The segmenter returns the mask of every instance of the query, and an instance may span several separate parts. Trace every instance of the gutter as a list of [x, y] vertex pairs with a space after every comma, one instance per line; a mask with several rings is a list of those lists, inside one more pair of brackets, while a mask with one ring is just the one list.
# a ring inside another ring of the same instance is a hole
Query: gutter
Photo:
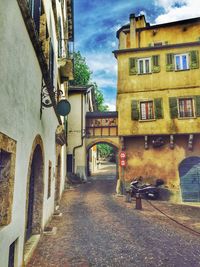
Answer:
[[76, 145], [73, 149], [73, 155], [72, 153], [73, 157], [73, 165], [72, 172], [75, 173], [75, 153], [76, 149], [77, 149], [83, 146], [83, 138], [84, 140], [83, 131], [83, 94], [81, 94], [81, 144], [77, 146]]

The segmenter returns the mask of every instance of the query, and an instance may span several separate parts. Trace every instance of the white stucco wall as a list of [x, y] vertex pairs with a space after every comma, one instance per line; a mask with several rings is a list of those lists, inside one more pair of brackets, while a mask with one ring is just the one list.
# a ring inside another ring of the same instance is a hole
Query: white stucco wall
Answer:
[[[16, 253], [16, 267], [22, 266], [25, 226], [25, 212], [28, 168], [31, 150], [34, 139], [39, 134], [43, 140], [44, 150], [44, 183], [45, 185], [44, 192], [43, 227], [54, 211], [54, 199], [55, 177], [52, 177], [52, 192], [51, 197], [47, 200], [48, 170], [48, 165], [49, 159], [52, 163], [52, 173], [55, 173], [56, 158], [55, 151], [55, 133], [58, 122], [57, 118], [52, 108], [43, 109], [41, 121], [40, 119], [40, 99], [42, 75], [38, 61], [23, 20], [17, 1], [1, 1], [0, 14], [0, 63], [1, 67], [0, 76], [0, 132], [7, 135], [17, 141], [16, 163], [13, 206], [12, 218], [12, 222], [7, 226], [0, 228], [0, 267], [8, 267], [8, 262], [9, 246], [19, 237]], [[53, 14], [51, 8], [51, 1], [44, 1], [49, 23], [54, 23]], [[61, 192], [64, 188], [65, 164], [65, 149], [62, 148], [62, 169]], [[55, 38], [55, 28], [52, 26], [51, 38], [53, 39], [54, 49], [57, 53], [57, 41]], [[57, 76], [56, 67], [55, 65], [55, 77]], [[49, 14], [51, 14], [52, 20], [49, 19]]]
[[[80, 145], [81, 143], [81, 92], [74, 94], [69, 94], [69, 101], [70, 103], [72, 108], [70, 113], [68, 117], [68, 126], [69, 130], [68, 137], [69, 142], [68, 143], [68, 154], [73, 154], [73, 148]], [[89, 106], [91, 103], [91, 95], [90, 93], [87, 95], [83, 94], [83, 137], [84, 135], [83, 141], [83, 145], [75, 150], [75, 173], [79, 174], [82, 178], [86, 179], [86, 155], [85, 133], [86, 125], [86, 119], [85, 121], [86, 112], [89, 111]]]

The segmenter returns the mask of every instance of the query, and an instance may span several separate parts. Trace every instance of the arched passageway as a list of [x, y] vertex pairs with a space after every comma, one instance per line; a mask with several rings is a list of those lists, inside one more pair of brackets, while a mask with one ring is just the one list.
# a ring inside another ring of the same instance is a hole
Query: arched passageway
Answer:
[[44, 168], [44, 161], [43, 157], [42, 148], [40, 144], [37, 144], [35, 147], [31, 156], [31, 161], [30, 161], [28, 185], [27, 196], [27, 206], [26, 223], [25, 238], [26, 242], [33, 234], [38, 234], [41, 232], [42, 224], [43, 198], [44, 194], [44, 182], [43, 178]]
[[117, 145], [113, 145], [111, 142], [103, 140], [102, 141], [98, 140], [96, 142], [92, 142], [87, 148], [87, 165], [86, 163], [87, 169], [87, 176], [97, 176], [101, 175], [103, 179], [104, 178], [113, 177], [113, 179], [117, 179], [118, 175], [118, 165], [117, 167], [118, 159], [118, 149]]

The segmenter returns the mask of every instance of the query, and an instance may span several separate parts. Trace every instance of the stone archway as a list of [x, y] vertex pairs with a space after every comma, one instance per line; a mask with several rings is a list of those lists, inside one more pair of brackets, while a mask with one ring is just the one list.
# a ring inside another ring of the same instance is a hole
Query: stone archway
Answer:
[[26, 219], [25, 238], [26, 242], [32, 235], [41, 233], [42, 225], [43, 206], [44, 190], [44, 152], [42, 138], [38, 135], [35, 139], [33, 143], [30, 159], [29, 163], [28, 176], [27, 192], [26, 209]]
[[115, 149], [116, 153], [116, 177], [118, 180], [118, 162], [117, 157], [118, 159], [119, 144], [116, 142], [110, 139], [98, 138], [100, 139], [96, 139], [92, 141], [87, 145], [86, 150], [87, 157], [86, 158], [87, 161], [86, 164], [87, 175], [90, 176], [89, 165], [89, 150], [94, 146], [98, 144], [107, 144]]

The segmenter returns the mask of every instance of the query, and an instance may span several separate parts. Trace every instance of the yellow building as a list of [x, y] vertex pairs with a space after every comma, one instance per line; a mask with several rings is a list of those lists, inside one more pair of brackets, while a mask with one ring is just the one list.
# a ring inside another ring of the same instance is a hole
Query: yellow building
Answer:
[[140, 175], [150, 182], [161, 177], [165, 182], [165, 187], [169, 189], [168, 198], [177, 201], [200, 201], [200, 83], [199, 55], [200, 45], [200, 18], [196, 18], [151, 26], [145, 19], [145, 15], [137, 16], [130, 14], [130, 23], [121, 27], [116, 33], [119, 40], [119, 49], [113, 52], [118, 62], [118, 80], [117, 107], [119, 119], [119, 135], [122, 141], [122, 147], [127, 153], [127, 162], [124, 179], [131, 180]]

